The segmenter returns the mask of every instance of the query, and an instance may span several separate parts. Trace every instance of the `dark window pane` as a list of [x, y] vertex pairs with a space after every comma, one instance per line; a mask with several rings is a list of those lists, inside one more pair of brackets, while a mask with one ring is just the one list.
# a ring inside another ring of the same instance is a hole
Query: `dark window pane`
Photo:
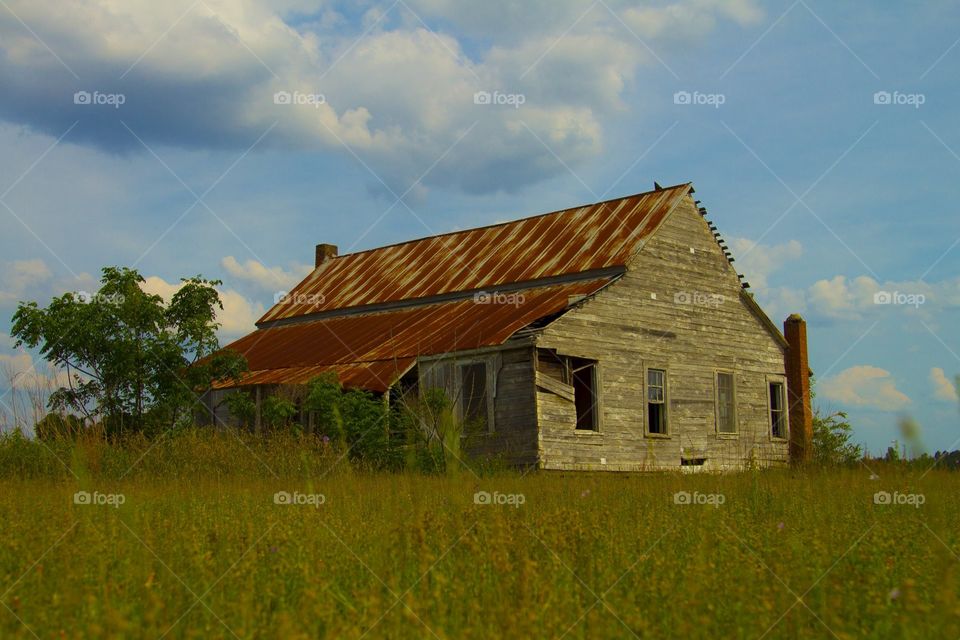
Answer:
[[728, 373], [718, 373], [717, 379], [718, 397], [718, 430], [722, 433], [736, 433], [734, 389], [733, 375]]
[[461, 397], [463, 417], [465, 421], [470, 421], [486, 423], [487, 413], [486, 374], [486, 363], [473, 363], [461, 366], [461, 380], [462, 384]]
[[575, 368], [572, 373], [576, 414], [576, 428], [584, 430], [597, 430], [597, 415], [598, 411], [596, 391], [596, 365], [583, 365], [574, 361]]
[[650, 433], [666, 434], [665, 379], [665, 371], [657, 369], [648, 369], [647, 374], [647, 428]]
[[782, 385], [779, 383], [770, 383], [770, 406], [772, 411], [782, 411]]
[[648, 406], [648, 426], [650, 433], [654, 433], [661, 434], [665, 433], [665, 425], [664, 404], [649, 403]]
[[769, 385], [771, 424], [772, 436], [782, 438], [786, 437], [786, 417], [784, 407], [784, 387], [782, 383], [776, 382]]

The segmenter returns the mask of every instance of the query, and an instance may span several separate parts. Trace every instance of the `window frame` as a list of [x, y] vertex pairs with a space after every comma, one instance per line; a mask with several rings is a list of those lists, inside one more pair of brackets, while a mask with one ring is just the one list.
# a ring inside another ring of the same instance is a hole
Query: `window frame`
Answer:
[[[645, 437], [653, 438], [668, 439], [672, 438], [672, 430], [670, 424], [670, 417], [669, 404], [670, 400], [669, 383], [669, 373], [668, 369], [665, 365], [655, 364], [644, 365], [643, 383], [642, 388], [643, 414], [643, 431]], [[663, 376], [663, 399], [660, 403], [663, 407], [663, 432], [653, 432], [650, 430], [649, 417], [649, 407], [650, 403], [649, 396], [649, 374], [650, 370], [662, 372]]]
[[[535, 347], [533, 361], [533, 372], [535, 379], [543, 374], [545, 378], [549, 378], [570, 388], [573, 397], [564, 399], [574, 405], [574, 423], [572, 431], [576, 438], [596, 438], [602, 436], [604, 431], [603, 364], [601, 360], [594, 357], [569, 355], [547, 347]], [[576, 410], [575, 387], [573, 380], [573, 360], [585, 361], [593, 368], [594, 414], [595, 429], [576, 429]], [[560, 379], [546, 374], [541, 370], [541, 362], [559, 363], [560, 373]], [[539, 388], [535, 390], [536, 395], [541, 392]]]
[[574, 380], [575, 371], [573, 365], [573, 360], [584, 360], [589, 362], [578, 369], [590, 368], [591, 372], [591, 384], [593, 392], [593, 401], [591, 409], [593, 416], [593, 429], [583, 429], [576, 426], [576, 400], [574, 400], [574, 408], [575, 416], [574, 431], [579, 434], [596, 434], [601, 432], [602, 401], [601, 386], [600, 363], [595, 359], [570, 356], [566, 356], [564, 362], [564, 374], [567, 379], [567, 383], [573, 387], [576, 394], [576, 386]]
[[[738, 438], [740, 434], [739, 415], [737, 404], [737, 387], [736, 374], [734, 370], [720, 368], [714, 370], [714, 389], [715, 411], [715, 430], [716, 434], [719, 438], [732, 439]], [[729, 375], [731, 379], [731, 407], [734, 431], [721, 431], [720, 406], [720, 375]]]
[[[453, 390], [457, 395], [455, 406], [456, 418], [463, 424], [465, 416], [463, 402], [464, 402], [463, 367], [482, 363], [485, 367], [484, 386], [486, 405], [485, 411], [486, 415], [486, 431], [477, 431], [477, 434], [491, 435], [496, 433], [495, 413], [496, 403], [496, 391], [498, 380], [498, 373], [500, 361], [497, 354], [451, 359], [452, 369], [451, 381], [453, 385]], [[466, 438], [469, 434], [462, 431], [461, 438]]]
[[[765, 378], [765, 403], [767, 416], [766, 419], [768, 439], [772, 442], [789, 442], [790, 436], [788, 393], [786, 377], [782, 375], [767, 375]], [[779, 436], [774, 434], [773, 411], [771, 403], [771, 395], [770, 393], [772, 384], [779, 384], [781, 391], [782, 414], [783, 418], [784, 434]]]

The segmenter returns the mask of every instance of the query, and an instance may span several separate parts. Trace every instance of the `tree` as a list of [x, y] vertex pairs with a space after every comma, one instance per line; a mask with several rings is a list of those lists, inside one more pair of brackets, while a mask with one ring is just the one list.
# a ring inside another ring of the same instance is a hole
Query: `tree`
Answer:
[[271, 428], [277, 428], [289, 426], [294, 416], [298, 413], [294, 402], [288, 398], [283, 397], [279, 395], [273, 394], [266, 397], [262, 404], [262, 418], [265, 425]]
[[335, 372], [326, 372], [308, 382], [304, 402], [304, 407], [307, 412], [313, 414], [315, 418], [315, 428], [318, 434], [325, 436], [336, 444], [341, 446], [346, 443], [346, 436], [340, 411], [340, 403], [343, 391]]
[[847, 419], [847, 414], [839, 411], [828, 415], [823, 415], [818, 407], [814, 414], [813, 421], [813, 453], [815, 462], [825, 465], [833, 465], [852, 464], [862, 458], [863, 451], [861, 446], [850, 442], [852, 435], [852, 427]]
[[96, 295], [69, 293], [54, 298], [46, 308], [40, 308], [36, 302], [21, 302], [13, 318], [12, 336], [16, 338], [16, 346], [36, 347], [47, 361], [66, 370], [70, 386], [58, 388], [50, 397], [50, 409], [71, 409], [91, 419], [101, 418], [109, 434], [170, 424], [192, 416], [199, 405], [198, 395], [209, 389], [215, 380], [239, 377], [246, 369], [246, 361], [238, 354], [219, 350], [215, 313], [223, 307], [215, 287], [222, 283], [197, 276], [182, 280], [182, 286], [166, 305], [159, 295], [150, 294], [141, 289], [145, 279], [134, 269], [109, 267], [102, 270], [101, 286]]
[[[815, 462], [825, 465], [838, 465], [855, 463], [863, 457], [863, 446], [850, 442], [853, 435], [851, 425], [845, 412], [839, 411], [824, 415], [820, 407], [815, 407], [813, 418], [813, 458]], [[811, 378], [811, 403], [816, 397], [816, 380]]]

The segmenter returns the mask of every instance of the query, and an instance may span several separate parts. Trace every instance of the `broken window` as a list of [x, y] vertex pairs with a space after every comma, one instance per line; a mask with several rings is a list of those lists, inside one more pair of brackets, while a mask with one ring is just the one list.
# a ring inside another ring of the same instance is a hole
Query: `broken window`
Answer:
[[576, 429], [598, 431], [598, 410], [597, 379], [596, 362], [577, 358], [569, 358], [570, 379], [574, 388], [574, 397], [576, 413]]
[[481, 362], [460, 365], [461, 385], [461, 407], [463, 421], [478, 424], [487, 425], [487, 381], [486, 363]]
[[591, 359], [561, 355], [550, 349], [537, 349], [537, 383], [538, 389], [551, 393], [574, 405], [575, 419], [575, 429], [582, 431], [599, 431], [601, 427], [601, 410], [600, 375], [598, 361]]
[[665, 387], [666, 374], [664, 370], [658, 369], [647, 369], [647, 424], [648, 432], [652, 434], [667, 434]]
[[734, 378], [733, 373], [718, 372], [716, 381], [717, 387], [717, 429], [719, 433], [726, 434], [735, 434], [737, 430], [735, 410], [735, 401]]
[[771, 382], [769, 385], [769, 401], [772, 436], [778, 438], [786, 438], [786, 419], [784, 401], [784, 386], [782, 382]]

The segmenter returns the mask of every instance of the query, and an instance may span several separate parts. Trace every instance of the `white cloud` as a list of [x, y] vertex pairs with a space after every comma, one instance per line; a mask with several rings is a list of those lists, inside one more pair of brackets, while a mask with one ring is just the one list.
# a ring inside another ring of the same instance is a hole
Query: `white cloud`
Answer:
[[731, 238], [730, 246], [737, 261], [738, 266], [743, 274], [753, 287], [759, 290], [764, 290], [768, 288], [768, 277], [785, 266], [787, 262], [798, 259], [803, 253], [803, 246], [796, 240], [791, 240], [785, 243], [776, 245], [765, 245], [746, 238]]
[[847, 405], [869, 408], [884, 411], [895, 411], [900, 410], [911, 404], [911, 399], [897, 388], [894, 380], [889, 372], [881, 368], [867, 365], [857, 365], [849, 368], [835, 375], [824, 379], [817, 384], [817, 392], [826, 398]]
[[826, 316], [839, 319], [849, 319], [859, 317], [862, 310], [873, 304], [873, 296], [879, 289], [879, 285], [872, 279], [863, 275], [849, 281], [845, 276], [839, 275], [831, 279], [818, 281], [809, 288], [807, 294], [811, 305]]
[[730, 19], [744, 26], [758, 24], [765, 14], [752, 0], [683, 0], [664, 5], [630, 8], [624, 12], [623, 18], [641, 37], [651, 38], [668, 36], [679, 39], [701, 36], [714, 29], [718, 17]]
[[0, 303], [9, 302], [19, 302], [32, 287], [49, 281], [53, 276], [52, 272], [42, 259], [32, 259], [7, 263], [0, 271], [0, 296]]
[[[222, 289], [218, 289], [224, 309], [217, 312], [217, 320], [221, 325], [220, 334], [225, 337], [232, 338], [251, 332], [255, 329], [255, 322], [266, 312], [263, 303], [252, 302], [233, 289]], [[145, 278], [142, 289], [148, 293], [159, 295], [167, 302], [182, 287], [182, 283], [170, 283], [158, 276], [150, 276]]]
[[267, 267], [261, 263], [251, 259], [241, 263], [232, 256], [226, 256], [220, 261], [223, 268], [232, 276], [242, 281], [250, 283], [267, 292], [289, 291], [309, 274], [314, 269], [309, 265], [302, 264], [293, 266], [289, 271], [279, 267]]
[[256, 328], [255, 323], [266, 311], [263, 304], [252, 302], [234, 290], [221, 291], [221, 297], [224, 307], [223, 311], [218, 313], [217, 320], [222, 324], [221, 331], [226, 336], [236, 337], [251, 332]]
[[[610, 24], [612, 30], [627, 29], [617, 23], [604, 6], [599, 4], [592, 7], [581, 0], [486, 0], [482, 2], [463, 2], [459, 0], [409, 0], [410, 6], [426, 18], [437, 17], [456, 26], [461, 31], [476, 37], [494, 37], [511, 41], [534, 35], [553, 34], [555, 37], [575, 24], [591, 26]], [[654, 38], [666, 36], [679, 37], [681, 33], [691, 33], [689, 24], [694, 22], [700, 35], [710, 30], [718, 19], [729, 19], [741, 25], [754, 25], [765, 15], [754, 0], [681, 0], [640, 8], [630, 6], [639, 3], [609, 0], [605, 4], [632, 29], [645, 38]], [[671, 33], [666, 27], [670, 27], [680, 33]]]
[[69, 379], [65, 370], [51, 368], [46, 361], [35, 361], [29, 353], [21, 350], [11, 354], [0, 354], [0, 386], [29, 392], [47, 392], [69, 385]]
[[934, 388], [935, 397], [942, 400], [953, 402], [960, 400], [958, 396], [957, 385], [946, 377], [944, 370], [942, 368], [935, 367], [931, 368], [929, 378]]
[[[757, 287], [757, 295], [765, 309], [792, 312], [811, 312], [819, 317], [831, 320], [856, 320], [885, 313], [905, 312], [929, 315], [935, 311], [960, 306], [960, 277], [932, 283], [921, 281], [885, 281], [881, 283], [868, 276], [849, 278], [844, 275], [837, 275], [831, 278], [819, 280], [805, 289], [788, 287]], [[759, 267], [760, 281], [767, 285], [766, 278], [772, 271], [764, 271], [764, 267], [771, 256], [763, 246], [748, 255], [747, 264], [754, 253], [759, 253], [755, 260]], [[882, 304], [877, 301], [885, 299], [890, 302]]]
[[[71, 132], [71, 140], [110, 150], [143, 150], [120, 120], [147, 143], [188, 147], [245, 149], [271, 126], [276, 125], [259, 146], [358, 153], [399, 194], [447, 152], [448, 156], [424, 177], [420, 190], [439, 183], [471, 192], [512, 189], [567, 171], [553, 153], [574, 166], [602, 153], [604, 115], [626, 108], [620, 98], [639, 64], [658, 64], [617, 17], [598, 4], [584, 16], [582, 3], [574, 0], [472, 3], [426, 0], [369, 8], [361, 19], [347, 20], [329, 8], [313, 8], [315, 20], [287, 25], [282, 15], [304, 7], [295, 0], [278, 6], [265, 0], [209, 0], [198, 4], [141, 0], [64, 3], [54, 0], [9, 0], [11, 12], [0, 12], [0, 82], [5, 88], [0, 117], [58, 136], [80, 117], [84, 125]], [[751, 0], [683, 0], [640, 14], [610, 3], [638, 28], [654, 25], [649, 39], [677, 37], [671, 26], [696, 22], [698, 32], [711, 29], [718, 18], [751, 25], [760, 13]], [[124, 94], [125, 102], [119, 109], [73, 104], [74, 91]], [[473, 104], [476, 91], [524, 94], [523, 108]], [[319, 104], [276, 105], [273, 94], [280, 91], [323, 96]], [[77, 82], [13, 15], [18, 16], [83, 78]], [[427, 30], [412, 10], [459, 31]], [[492, 43], [475, 51], [475, 35]]]

